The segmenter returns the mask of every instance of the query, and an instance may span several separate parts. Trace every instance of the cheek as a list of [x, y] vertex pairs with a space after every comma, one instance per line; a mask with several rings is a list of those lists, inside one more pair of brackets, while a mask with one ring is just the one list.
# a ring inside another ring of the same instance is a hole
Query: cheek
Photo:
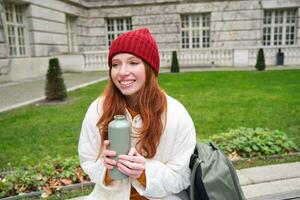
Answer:
[[110, 75], [113, 82], [116, 83], [117, 79], [117, 78], [116, 74], [114, 70], [111, 70]]
[[145, 83], [146, 78], [146, 74], [145, 69], [140, 72], [140, 76], [142, 80], [143, 83]]
[[146, 80], [146, 77], [144, 75], [142, 79], [142, 84], [145, 84]]

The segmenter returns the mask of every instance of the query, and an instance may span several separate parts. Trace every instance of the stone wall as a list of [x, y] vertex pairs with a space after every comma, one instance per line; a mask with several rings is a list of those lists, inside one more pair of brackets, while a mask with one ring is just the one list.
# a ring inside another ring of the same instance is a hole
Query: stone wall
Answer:
[[[56, 0], [47, 1], [43, 0], [18, 0], [17, 3], [23, 4], [25, 8], [26, 28], [26, 55], [21, 57], [8, 57], [9, 52], [5, 45], [0, 42], [0, 57], [4, 57], [0, 61], [0, 81], [15, 81], [23, 79], [41, 76], [45, 75], [48, 67], [48, 62], [49, 58], [63, 54], [69, 54], [75, 52], [68, 52], [66, 21], [66, 14], [79, 18], [88, 14], [87, 11], [83, 7], [70, 4], [62, 1]], [[6, 19], [4, 13], [2, 13], [2, 19]], [[78, 66], [74, 65], [73, 68]], [[79, 64], [83, 65], [82, 62]], [[1, 25], [0, 30], [1, 32]]]
[[61, 1], [55, 0], [48, 1], [38, 0], [24, 0], [23, 2], [27, 4], [26, 11], [26, 17], [28, 20], [28, 40], [30, 48], [30, 56], [49, 56], [68, 52], [67, 30], [66, 27], [66, 14], [73, 16], [79, 17], [84, 16], [86, 11], [82, 7], [78, 7]]
[[[74, 0], [53, 0], [49, 1], [37, 0], [19, 0], [27, 5], [26, 10], [26, 16], [28, 20], [28, 39], [29, 47], [28, 51], [30, 56], [49, 56], [64, 53], [68, 53], [68, 46], [66, 24], [66, 14], [77, 17], [76, 24], [77, 28], [76, 32], [77, 38], [78, 52], [86, 51], [107, 50], [106, 25], [105, 18], [116, 18], [131, 17], [132, 21], [133, 29], [148, 27], [151, 31], [156, 39], [160, 49], [180, 49], [180, 15], [185, 14], [211, 13], [211, 23], [210, 32], [211, 48], [245, 48], [261, 46], [262, 40], [262, 29], [263, 9], [271, 9], [293, 7], [300, 9], [300, 0], [233, 0], [229, 1], [183, 0], [131, 0], [101, 1], [88, 0], [84, 1]], [[298, 20], [297, 43], [300, 44], [300, 16], [298, 13]], [[0, 40], [0, 56], [5, 57], [6, 54], [4, 46]]]
[[[29, 56], [46, 56], [55, 54], [68, 52], [66, 29], [66, 14], [72, 15], [77, 17], [77, 42], [79, 51], [104, 50], [108, 48], [106, 42], [106, 31], [105, 18], [122, 17], [131, 17], [134, 29], [143, 27], [147, 27], [151, 30], [158, 43], [160, 49], [176, 49], [180, 48], [180, 14], [211, 13], [211, 48], [244, 48], [261, 46], [263, 9], [295, 7], [299, 8], [300, 0], [265, 0], [261, 1], [255, 0], [208, 1], [200, 0], [196, 1], [182, 0], [140, 0], [126, 1], [122, 0], [110, 1], [99, 1], [87, 0], [85, 1], [73, 0], [68, 1], [58, 0], [45, 1], [41, 0], [21, 0], [22, 3], [27, 4], [26, 11], [26, 17], [28, 20], [28, 30]], [[0, 56], [5, 57], [6, 54], [4, 46], [0, 44]], [[298, 20], [297, 41], [299, 45], [300, 35], [300, 20]]]
[[77, 23], [77, 31], [78, 29], [77, 36], [77, 41], [80, 53], [82, 51], [90, 51], [104, 49], [105, 45], [105, 38], [106, 30], [105, 21], [103, 17], [100, 17], [92, 16], [89, 14], [86, 16], [78, 18]]
[[[132, 17], [133, 29], [144, 27], [148, 27], [156, 38], [159, 48], [164, 49], [180, 49], [180, 14], [188, 14], [211, 13], [211, 48], [245, 48], [262, 46], [262, 30], [263, 8], [277, 8], [300, 7], [300, 0], [263, 0], [262, 2], [257, 0], [223, 1], [162, 1], [153, 1], [142, 2], [143, 1], [118, 1], [87, 1], [96, 7], [90, 9], [89, 15], [92, 20], [91, 24], [85, 23], [85, 29], [93, 29], [95, 33], [100, 32], [98, 35], [92, 35], [85, 42], [82, 49], [87, 50], [107, 50], [105, 34], [106, 36], [105, 18], [128, 17]], [[300, 27], [298, 24], [297, 39], [299, 45]], [[132, 6], [128, 6], [128, 2], [132, 2]], [[297, 23], [300, 24], [300, 19]]]

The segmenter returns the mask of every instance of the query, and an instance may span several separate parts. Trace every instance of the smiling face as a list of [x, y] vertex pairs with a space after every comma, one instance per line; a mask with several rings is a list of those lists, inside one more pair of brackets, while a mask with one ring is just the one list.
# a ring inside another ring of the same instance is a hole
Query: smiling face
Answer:
[[131, 54], [125, 53], [120, 53], [115, 55], [112, 59], [111, 76], [112, 80], [117, 88], [120, 90], [123, 95], [127, 96], [132, 98], [143, 86], [145, 82], [146, 78], [145, 71], [145, 63], [139, 58]]

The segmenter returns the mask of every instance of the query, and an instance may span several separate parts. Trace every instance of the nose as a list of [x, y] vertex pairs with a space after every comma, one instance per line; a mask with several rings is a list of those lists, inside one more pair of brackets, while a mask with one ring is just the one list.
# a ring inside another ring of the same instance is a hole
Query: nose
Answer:
[[120, 67], [119, 74], [122, 75], [128, 75], [129, 73], [128, 68], [126, 63], [123, 63]]

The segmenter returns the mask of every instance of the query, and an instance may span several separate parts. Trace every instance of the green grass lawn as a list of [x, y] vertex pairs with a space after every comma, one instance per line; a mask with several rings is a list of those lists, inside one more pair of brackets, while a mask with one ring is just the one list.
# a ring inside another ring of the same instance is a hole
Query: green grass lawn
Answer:
[[[195, 123], [198, 140], [208, 139], [211, 135], [223, 132], [230, 128], [247, 127], [267, 127], [271, 129], [279, 129], [285, 132], [300, 147], [300, 70], [285, 70], [283, 71], [271, 71], [259, 72], [255, 71], [231, 72], [201, 72], [173, 74], [162, 74], [159, 78], [160, 83], [167, 93], [182, 102], [190, 113]], [[70, 99], [67, 103], [55, 104], [35, 104], [0, 114], [0, 147], [1, 151], [0, 158], [0, 169], [6, 169], [9, 162], [13, 166], [22, 166], [35, 163], [45, 156], [62, 155], [66, 157], [77, 155], [77, 145], [82, 121], [89, 104], [101, 93], [107, 82], [103, 82], [69, 93]]]
[[165, 88], [169, 95], [173, 96], [183, 103], [191, 114], [197, 129], [198, 138], [206, 138], [213, 134], [217, 134], [230, 128], [237, 128], [241, 126], [248, 127], [267, 127], [271, 129], [279, 129], [285, 131], [300, 146], [300, 70], [290, 70], [288, 71], [270, 71], [260, 72], [256, 71], [246, 72], [211, 72], [199, 73], [171, 74], [163, 76], [160, 80], [162, 87]]

